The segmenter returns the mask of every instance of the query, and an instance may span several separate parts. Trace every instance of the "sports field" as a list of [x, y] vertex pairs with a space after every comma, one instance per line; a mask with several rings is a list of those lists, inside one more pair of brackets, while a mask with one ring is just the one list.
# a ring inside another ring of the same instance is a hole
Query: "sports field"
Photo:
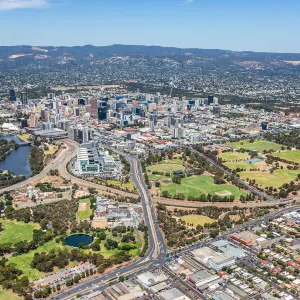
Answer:
[[248, 178], [252, 180], [255, 179], [256, 183], [263, 186], [264, 187], [269, 187], [271, 186], [275, 188], [279, 188], [281, 186], [285, 183], [288, 183], [292, 181], [296, 178], [299, 173], [299, 170], [297, 170], [279, 169], [274, 171], [272, 175], [268, 172], [258, 172], [254, 171], [248, 172], [247, 171], [239, 173], [242, 178], [244, 179]]
[[0, 242], [1, 244], [8, 243], [16, 243], [18, 242], [27, 240], [28, 241], [32, 240], [33, 236], [33, 231], [34, 229], [38, 229], [40, 228], [38, 224], [30, 223], [26, 223], [14, 221], [5, 220], [1, 220], [2, 226], [4, 230], [0, 232]]
[[282, 152], [278, 153], [274, 153], [272, 156], [281, 158], [291, 162], [300, 163], [300, 150], [292, 150], [290, 151]]
[[249, 142], [249, 140], [242, 140], [244, 141], [234, 142], [233, 141], [232, 146], [236, 148], [242, 148], [248, 150], [255, 150], [261, 152], [265, 151], [264, 150], [268, 151], [272, 150], [276, 151], [281, 149], [281, 145], [273, 142], [262, 140], [256, 140], [252, 143]]
[[248, 170], [256, 168], [255, 164], [252, 164], [244, 162], [227, 162], [223, 163], [223, 164], [232, 170], [234, 170], [238, 168]]
[[166, 163], [162, 163], [153, 165], [147, 167], [147, 170], [150, 170], [151, 172], [155, 171], [156, 172], [171, 173], [177, 170], [185, 170], [185, 168], [183, 165], [175, 163], [171, 163], [170, 162]]
[[234, 195], [235, 199], [239, 199], [241, 195], [246, 195], [247, 193], [243, 191], [232, 185], [226, 184], [221, 184], [219, 185], [215, 184], [213, 179], [211, 176], [203, 175], [194, 176], [188, 177], [182, 179], [181, 184], [176, 184], [171, 182], [165, 182], [161, 183], [160, 191], [168, 191], [171, 196], [173, 196], [176, 194], [183, 193], [186, 200], [190, 196], [197, 197], [201, 194], [209, 194], [214, 195], [219, 193], [219, 195]]
[[248, 153], [244, 153], [233, 151], [229, 151], [231, 152], [224, 152], [219, 154], [218, 156], [222, 158], [223, 160], [228, 161], [242, 160], [246, 160], [250, 158], [249, 154]]
[[198, 225], [204, 226], [205, 223], [211, 224], [211, 223], [215, 222], [215, 220], [210, 218], [206, 216], [200, 215], [187, 215], [180, 218], [188, 224], [192, 224], [193, 227], [196, 227]]
[[80, 199], [79, 202], [79, 207], [77, 212], [77, 216], [76, 216], [78, 220], [82, 220], [89, 219], [90, 215], [92, 214], [92, 210], [90, 208], [90, 199], [88, 198], [84, 198], [86, 199]]

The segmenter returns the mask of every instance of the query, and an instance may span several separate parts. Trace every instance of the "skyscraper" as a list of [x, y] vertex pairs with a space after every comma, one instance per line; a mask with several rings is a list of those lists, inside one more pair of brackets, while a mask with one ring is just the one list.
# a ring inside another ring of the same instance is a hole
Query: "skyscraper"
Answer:
[[28, 101], [28, 96], [26, 92], [21, 92], [21, 99], [22, 105], [27, 105]]
[[15, 102], [16, 101], [15, 90], [13, 89], [10, 90], [10, 94], [9, 101], [11, 102]]

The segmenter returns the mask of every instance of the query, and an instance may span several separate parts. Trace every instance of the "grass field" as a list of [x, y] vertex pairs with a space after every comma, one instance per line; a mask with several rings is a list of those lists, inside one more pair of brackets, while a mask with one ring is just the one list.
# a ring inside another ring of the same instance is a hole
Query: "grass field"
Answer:
[[239, 199], [240, 195], [246, 195], [247, 193], [243, 191], [232, 185], [226, 184], [219, 184], [221, 185], [214, 184], [214, 179], [210, 176], [204, 175], [195, 176], [187, 177], [182, 179], [181, 184], [177, 184], [170, 182], [166, 183], [162, 183], [160, 190], [163, 191], [168, 191], [171, 196], [174, 196], [175, 194], [182, 193], [184, 194], [186, 199], [190, 196], [198, 197], [201, 194], [209, 194], [214, 195], [217, 193], [221, 193], [228, 192], [232, 194], [236, 198], [234, 199]]
[[166, 179], [170, 178], [170, 176], [169, 176], [154, 174], [149, 173], [148, 175], [148, 179], [151, 180]]
[[226, 161], [241, 160], [246, 160], [250, 158], [249, 154], [248, 153], [244, 153], [233, 151], [231, 152], [224, 152], [219, 154], [218, 156], [224, 160]]
[[252, 180], [255, 179], [257, 184], [264, 186], [262, 187], [267, 187], [273, 186], [271, 187], [277, 188], [281, 186], [285, 183], [288, 183], [296, 178], [299, 173], [299, 170], [295, 170], [279, 169], [280, 170], [275, 170], [273, 174], [271, 174], [268, 172], [247, 172], [247, 171], [239, 173], [242, 178], [244, 179], [248, 178]]
[[150, 170], [151, 172], [155, 171], [158, 172], [171, 173], [177, 170], [185, 170], [185, 168], [183, 165], [172, 162], [173, 163], [167, 162], [169, 163], [163, 163], [157, 164], [150, 166], [147, 167], [147, 170]]
[[15, 221], [1, 220], [2, 225], [4, 230], [0, 233], [0, 242], [1, 244], [6, 243], [14, 243], [27, 240], [28, 241], [32, 240], [33, 234], [33, 230], [35, 229], [39, 229], [39, 224], [18, 222]]
[[277, 153], [275, 153], [271, 156], [278, 157], [284, 159], [288, 161], [299, 163], [300, 163], [300, 150], [292, 150], [290, 151], [283, 152]]
[[14, 293], [10, 290], [6, 290], [1, 287], [0, 288], [0, 300], [18, 300], [23, 299], [23, 297], [19, 297], [18, 295]]
[[36, 249], [29, 252], [28, 253], [17, 256], [12, 256], [14, 257], [9, 258], [9, 262], [15, 263], [19, 269], [23, 270], [23, 275], [28, 276], [29, 280], [33, 280], [38, 278], [45, 275], [44, 274], [44, 273], [30, 267], [30, 264], [32, 260], [35, 253], [48, 252], [53, 249], [58, 250], [67, 247], [52, 240], [39, 247]]
[[232, 170], [237, 169], [237, 168], [244, 169], [248, 170], [256, 168], [255, 164], [251, 164], [246, 162], [226, 162], [223, 164]]
[[249, 142], [249, 140], [242, 140], [244, 141], [234, 142], [233, 141], [232, 146], [236, 148], [242, 148], [248, 150], [255, 150], [261, 152], [265, 151], [264, 150], [268, 151], [273, 150], [279, 150], [281, 149], [281, 145], [276, 143], [263, 140], [256, 140], [252, 143]]
[[25, 133], [23, 134], [17, 134], [18, 137], [22, 140], [26, 142], [27, 142], [30, 136], [31, 135]]
[[[78, 211], [77, 212], [77, 216], [76, 216], [78, 220], [82, 220], [89, 219], [90, 215], [92, 214], [92, 210], [90, 208], [90, 199], [88, 198], [84, 198], [86, 199], [80, 199], [79, 202], [79, 207]], [[81, 207], [84, 207], [84, 204], [86, 204], [85, 208], [83, 209], [79, 208]]]
[[204, 226], [205, 223], [209, 223], [210, 224], [214, 222], [215, 222], [215, 220], [210, 218], [206, 216], [200, 215], [187, 215], [182, 217], [181, 216], [181, 220], [185, 221], [186, 223], [193, 224], [193, 227], [196, 227], [198, 225]]
[[57, 149], [58, 151], [58, 146], [54, 145], [49, 145], [48, 147], [49, 149], [44, 151], [45, 156], [46, 155], [50, 155], [54, 154]]

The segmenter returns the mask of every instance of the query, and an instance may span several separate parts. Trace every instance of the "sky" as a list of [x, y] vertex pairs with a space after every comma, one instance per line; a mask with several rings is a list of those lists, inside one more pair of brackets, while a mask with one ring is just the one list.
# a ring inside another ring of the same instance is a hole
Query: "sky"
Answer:
[[97, 46], [117, 44], [173, 46], [183, 48], [194, 48], [260, 51], [273, 52], [291, 52], [300, 53], [300, 0], [0, 0], [0, 45], [75, 46], [91, 44]]

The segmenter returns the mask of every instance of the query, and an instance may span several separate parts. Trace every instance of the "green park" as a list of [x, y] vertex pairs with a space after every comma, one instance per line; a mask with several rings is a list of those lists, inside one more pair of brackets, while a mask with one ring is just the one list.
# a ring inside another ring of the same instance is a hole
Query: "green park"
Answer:
[[247, 193], [245, 191], [241, 190], [237, 187], [229, 184], [215, 184], [212, 176], [204, 175], [196, 175], [194, 176], [186, 177], [182, 179], [180, 184], [177, 184], [170, 181], [162, 181], [160, 189], [160, 195], [163, 191], [167, 191], [171, 197], [173, 197], [180, 193], [184, 194], [184, 198], [186, 199], [190, 196], [194, 197], [198, 197], [202, 194], [208, 195], [208, 194], [212, 195], [217, 195], [221, 197], [229, 196], [227, 197], [233, 196], [237, 201], [241, 195], [246, 195]]
[[190, 224], [190, 226], [195, 227], [198, 225], [203, 226], [205, 225], [203, 224], [210, 224], [215, 222], [216, 220], [213, 219], [208, 217], [209, 216], [197, 215], [187, 215], [180, 218], [181, 220], [186, 222], [186, 224]]
[[276, 151], [281, 149], [282, 145], [272, 142], [264, 140], [253, 140], [255, 141], [249, 140], [240, 140], [242, 141], [234, 142], [232, 144], [233, 147], [248, 150], [261, 152], [261, 153], [265, 151], [272, 151], [270, 150]]
[[273, 157], [277, 157], [283, 159], [287, 161], [296, 163], [300, 163], [300, 150], [292, 150], [288, 151], [283, 151], [272, 154]]

